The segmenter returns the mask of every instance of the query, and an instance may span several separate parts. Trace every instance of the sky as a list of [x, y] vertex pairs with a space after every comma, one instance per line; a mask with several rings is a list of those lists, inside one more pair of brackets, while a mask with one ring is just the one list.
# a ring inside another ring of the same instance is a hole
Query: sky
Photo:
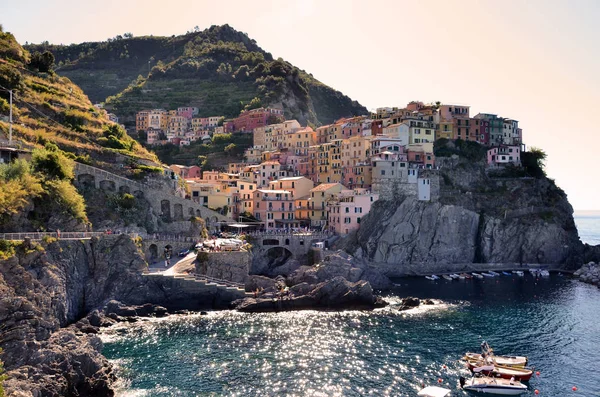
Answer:
[[276, 58], [281, 57], [371, 109], [387, 106], [404, 106], [413, 99], [471, 106], [471, 117], [482, 111], [519, 120], [526, 146], [542, 148], [547, 154], [546, 171], [566, 193], [575, 210], [600, 210], [599, 156], [600, 146], [600, 122], [594, 119], [600, 100], [600, 0], [497, 0], [389, 0], [303, 0], [212, 1], [196, 0], [145, 1], [129, 0], [95, 2], [62, 0], [47, 1], [25, 0], [0, 0], [0, 23], [21, 42], [75, 43], [102, 40], [127, 32], [139, 35], [165, 35], [182, 34], [196, 26], [202, 29], [225, 23], [247, 34]]

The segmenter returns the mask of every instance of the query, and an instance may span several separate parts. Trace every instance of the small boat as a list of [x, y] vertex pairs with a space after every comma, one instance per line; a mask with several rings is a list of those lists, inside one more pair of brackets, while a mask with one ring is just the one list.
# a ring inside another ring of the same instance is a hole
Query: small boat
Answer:
[[462, 276], [466, 279], [471, 279], [473, 276], [467, 273], [461, 273], [460, 276]]
[[527, 386], [518, 381], [484, 376], [480, 377], [474, 377], [468, 380], [463, 377], [460, 377], [460, 382], [461, 386], [464, 390], [490, 394], [507, 395], [519, 395], [527, 391]]
[[431, 277], [435, 280], [441, 279], [440, 278], [440, 277], [436, 275], [431, 275]]
[[[519, 356], [498, 356], [494, 355], [492, 357], [494, 365], [508, 367], [512, 367], [523, 368], [527, 363], [527, 357]], [[483, 362], [484, 358], [481, 354], [477, 353], [473, 353], [467, 352], [463, 358], [466, 362]]]
[[487, 272], [483, 272], [480, 274], [486, 277], [496, 277], [492, 274]]
[[453, 279], [458, 279], [461, 277], [457, 274], [450, 274], [449, 276]]
[[513, 379], [520, 381], [529, 381], [533, 374], [533, 370], [526, 368], [503, 366], [495, 365], [488, 357], [487, 363], [472, 361], [467, 361], [468, 368], [473, 372], [496, 377], [500, 377], [506, 379]]
[[524, 272], [519, 270], [512, 271], [513, 274], [517, 274], [519, 277], [523, 277], [524, 276]]
[[511, 273], [504, 271], [503, 270], [502, 274], [508, 276], [512, 276], [512, 273]]
[[444, 388], [436, 386], [428, 386], [423, 389], [417, 393], [418, 396], [427, 397], [444, 397], [449, 394], [451, 390], [449, 389]]
[[479, 279], [483, 279], [484, 278], [483, 275], [482, 275], [478, 273], [472, 273], [472, 277], [473, 276]]
[[495, 276], [500, 276], [500, 273], [498, 273], [494, 271], [490, 271], [487, 273], [489, 273]]
[[461, 281], [462, 280], [466, 279], [466, 275], [464, 274], [459, 274], [458, 277]]
[[549, 277], [550, 275], [549, 271], [547, 270], [540, 270], [539, 275], [543, 277]]
[[539, 269], [536, 269], [530, 268], [529, 271], [531, 274], [535, 276], [538, 275], [539, 271]]
[[432, 277], [434, 276], [425, 276], [426, 279], [431, 280], [433, 281], [437, 279], [437, 278]]
[[443, 278], [448, 281], [452, 281], [454, 279], [448, 275], [442, 275], [442, 279]]

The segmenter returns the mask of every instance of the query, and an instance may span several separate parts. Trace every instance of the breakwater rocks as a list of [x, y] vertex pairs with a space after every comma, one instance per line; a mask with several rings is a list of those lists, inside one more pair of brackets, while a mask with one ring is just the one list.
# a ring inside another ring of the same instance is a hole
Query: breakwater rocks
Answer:
[[574, 272], [574, 276], [578, 277], [582, 281], [588, 283], [593, 284], [600, 287], [600, 264], [594, 262], [590, 262], [587, 264], [582, 266], [581, 268]]

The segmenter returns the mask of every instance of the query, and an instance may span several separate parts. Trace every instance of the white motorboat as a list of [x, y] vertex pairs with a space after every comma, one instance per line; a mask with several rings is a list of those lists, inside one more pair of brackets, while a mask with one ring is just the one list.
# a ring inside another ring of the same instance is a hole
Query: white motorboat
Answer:
[[482, 275], [478, 273], [472, 273], [473, 276], [479, 279], [483, 279], [484, 278], [483, 275]]
[[515, 270], [511, 272], [515, 274], [516, 274], [520, 277], [523, 277], [524, 276], [524, 272], [519, 270]]
[[461, 386], [464, 390], [490, 394], [507, 395], [519, 395], [527, 391], [527, 386], [518, 381], [499, 378], [495, 378], [486, 376], [481, 376], [479, 377], [474, 377], [468, 380], [463, 377], [460, 377], [460, 382]]
[[487, 272], [495, 276], [500, 276], [500, 273], [493, 271], [491, 271]]
[[438, 280], [440, 277], [436, 275], [431, 275], [432, 278], [436, 280]]
[[454, 279], [448, 275], [442, 275], [443, 278], [448, 281], [452, 281]]
[[443, 397], [447, 396], [450, 392], [452, 390], [436, 386], [428, 386], [423, 389], [417, 393], [418, 396], [427, 397]]
[[480, 274], [486, 277], [496, 277], [492, 274], [487, 272], [483, 272]]
[[550, 276], [550, 272], [547, 270], [540, 270], [539, 275], [543, 277], [548, 277]]
[[433, 281], [437, 279], [437, 278], [432, 277], [434, 276], [425, 276], [426, 279], [431, 280]]
[[450, 277], [453, 279], [458, 279], [461, 277], [457, 274], [450, 274]]

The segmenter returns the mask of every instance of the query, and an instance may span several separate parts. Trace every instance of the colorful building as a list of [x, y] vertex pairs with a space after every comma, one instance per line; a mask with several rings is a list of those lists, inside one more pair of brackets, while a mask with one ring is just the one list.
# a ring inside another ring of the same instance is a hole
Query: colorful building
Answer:
[[328, 224], [328, 231], [342, 235], [346, 235], [359, 229], [362, 218], [369, 213], [373, 203], [379, 199], [379, 195], [366, 189], [355, 189], [353, 190], [345, 190], [327, 202]]
[[493, 147], [487, 151], [487, 160], [488, 166], [504, 166], [510, 164], [517, 166], [521, 166], [521, 152], [520, 145], [502, 145]]
[[345, 187], [339, 183], [323, 183], [310, 190], [310, 195], [308, 203], [310, 210], [310, 214], [311, 226], [317, 228], [325, 228], [327, 224], [327, 201], [335, 195], [341, 192]]

